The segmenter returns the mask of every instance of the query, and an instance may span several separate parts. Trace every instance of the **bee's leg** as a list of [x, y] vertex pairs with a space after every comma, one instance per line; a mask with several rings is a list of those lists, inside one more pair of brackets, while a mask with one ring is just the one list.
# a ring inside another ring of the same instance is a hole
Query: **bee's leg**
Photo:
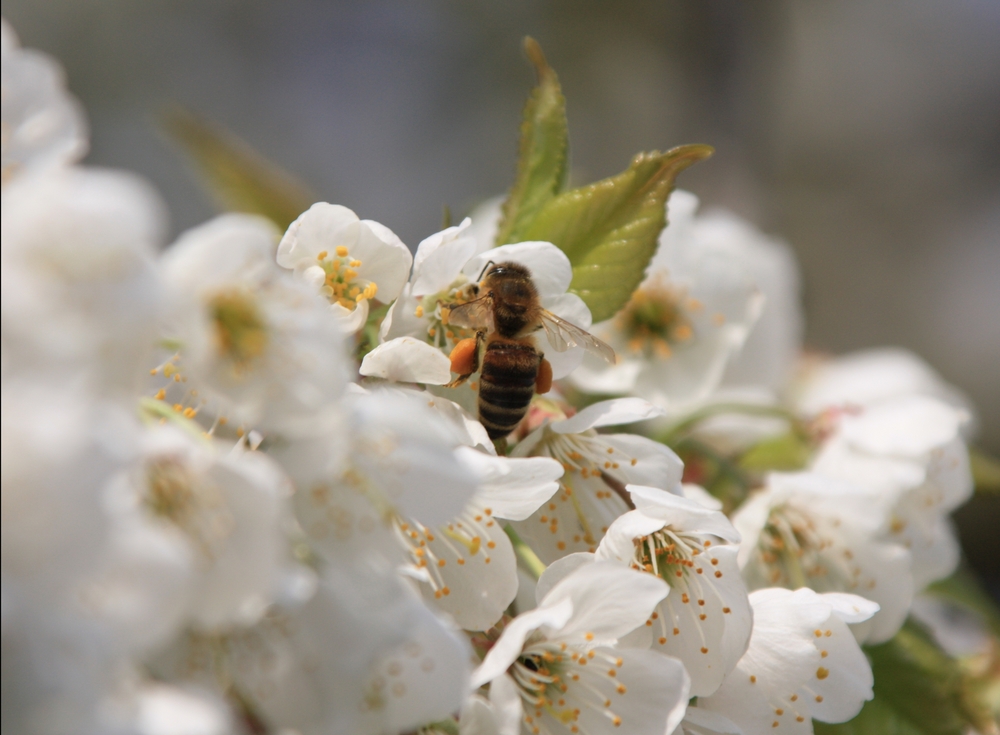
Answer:
[[552, 386], [553, 376], [552, 366], [544, 357], [540, 352], [540, 361], [538, 373], [535, 382], [535, 392], [540, 395], [549, 392]]
[[450, 355], [451, 365], [451, 371], [458, 374], [457, 378], [449, 383], [445, 387], [453, 388], [461, 385], [473, 374], [479, 370], [479, 357], [481, 345], [485, 338], [485, 331], [479, 330], [474, 338], [463, 339], [456, 344]]

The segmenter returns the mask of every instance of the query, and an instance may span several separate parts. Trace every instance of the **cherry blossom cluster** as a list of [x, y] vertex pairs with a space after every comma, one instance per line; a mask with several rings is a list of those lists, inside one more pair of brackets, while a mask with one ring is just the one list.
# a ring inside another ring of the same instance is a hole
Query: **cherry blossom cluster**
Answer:
[[[727, 213], [700, 214], [695, 196], [676, 190], [666, 206], [670, 221], [642, 283], [614, 319], [594, 325], [565, 253], [550, 242], [493, 245], [500, 207], [491, 203], [410, 249], [388, 228], [335, 204], [315, 203], [284, 231], [252, 214], [224, 214], [165, 243], [164, 207], [152, 187], [132, 174], [80, 165], [88, 144], [85, 119], [52, 59], [23, 47], [3, 23], [2, 366], [2, 626], [4, 726], [17, 733], [159, 735], [406, 733], [480, 735], [813, 733], [813, 721], [846, 722], [873, 696], [873, 672], [860, 646], [892, 639], [907, 617], [914, 594], [955, 570], [959, 549], [947, 515], [972, 492], [965, 440], [971, 425], [965, 400], [912, 354], [882, 349], [835, 359], [802, 356], [796, 266], [788, 248]], [[530, 269], [543, 307], [611, 344], [619, 360], [607, 366], [577, 347], [559, 351], [538, 333], [558, 387], [533, 399], [525, 419], [499, 451], [477, 418], [475, 379], [453, 389], [449, 353], [470, 331], [448, 324], [448, 307], [463, 301], [487, 262], [515, 261]], [[740, 455], [791, 434], [800, 439], [795, 470], [764, 464], [733, 492], [718, 490], [712, 460]], [[359, 355], [365, 329], [378, 337]]]

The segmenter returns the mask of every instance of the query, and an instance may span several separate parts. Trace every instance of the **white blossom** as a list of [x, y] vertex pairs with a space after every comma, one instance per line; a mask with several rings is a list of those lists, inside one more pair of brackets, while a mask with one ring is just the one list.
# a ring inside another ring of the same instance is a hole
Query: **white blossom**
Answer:
[[[473, 330], [449, 326], [443, 308], [470, 300], [464, 287], [479, 277], [488, 262], [514, 261], [526, 266], [531, 273], [542, 307], [583, 329], [589, 328], [591, 323], [590, 311], [580, 297], [567, 292], [572, 278], [572, 269], [568, 257], [553, 244], [544, 242], [525, 242], [486, 250], [465, 232], [472, 223], [467, 219], [462, 224], [431, 237], [421, 243], [415, 256], [413, 274], [401, 297], [394, 303], [382, 326], [381, 337], [386, 340], [404, 336], [417, 337], [449, 352], [457, 340], [475, 335]], [[544, 333], [540, 331], [535, 338], [538, 349], [552, 365], [554, 379], [564, 377], [578, 366], [583, 357], [583, 347], [574, 347], [559, 353], [550, 345]]]
[[672, 732], [683, 716], [687, 704], [690, 682], [680, 661], [649, 650], [616, 647], [616, 642], [644, 622], [669, 589], [663, 581], [610, 562], [596, 562], [582, 565], [552, 585], [539, 585], [546, 590], [536, 609], [523, 613], [509, 623], [471, 678], [474, 686], [490, 683], [490, 701], [502, 711], [519, 710], [523, 733], [587, 732], [596, 735], [617, 731], [654, 735]]
[[258, 716], [276, 730], [288, 728], [306, 735], [346, 732], [375, 735], [404, 731], [447, 717], [459, 709], [468, 690], [470, 650], [466, 641], [422, 604], [388, 568], [369, 556], [326, 567], [315, 595], [302, 605], [274, 607], [255, 627], [219, 638], [190, 637], [153, 665], [156, 673], [214, 689], [222, 685], [240, 694]]
[[948, 576], [958, 566], [959, 544], [947, 515], [971, 496], [973, 488], [967, 449], [960, 434], [966, 417], [964, 412], [936, 399], [918, 395], [905, 395], [878, 401], [862, 409], [840, 415], [832, 435], [827, 438], [812, 465], [814, 471], [860, 485], [883, 497], [894, 497], [885, 537], [906, 547], [912, 555], [914, 582], [918, 590], [935, 580]]
[[739, 535], [727, 518], [720, 512], [707, 509], [698, 502], [653, 488], [630, 485], [628, 489], [636, 509], [621, 516], [612, 524], [597, 550], [596, 558], [615, 560], [662, 578], [671, 588], [670, 594], [659, 603], [645, 626], [654, 648], [681, 660], [691, 678], [691, 695], [700, 697], [712, 694], [747, 649], [752, 615], [737, 561]]
[[791, 588], [808, 587], [821, 592], [849, 592], [878, 603], [881, 609], [858, 633], [863, 642], [880, 643], [894, 636], [905, 619], [914, 591], [911, 556], [903, 546], [885, 539], [893, 497], [876, 493], [857, 485], [833, 479], [817, 473], [771, 473], [765, 487], [743, 504], [733, 516], [733, 523], [743, 537], [738, 560], [750, 589], [781, 586]]
[[86, 118], [78, 102], [66, 91], [64, 74], [58, 63], [46, 54], [32, 49], [21, 49], [17, 36], [4, 18], [0, 23], [0, 56], [2, 60], [2, 163], [2, 181], [4, 186], [13, 179], [24, 174], [73, 163], [83, 157], [88, 147]]
[[563, 468], [551, 459], [497, 457], [465, 447], [457, 454], [478, 478], [478, 489], [460, 513], [446, 523], [434, 527], [408, 518], [397, 521], [397, 536], [410, 555], [421, 580], [427, 583], [425, 587], [437, 606], [451, 615], [462, 628], [474, 631], [487, 630], [497, 623], [518, 592], [518, 580], [514, 550], [502, 526], [503, 520], [521, 520], [529, 516], [556, 491]]
[[364, 376], [380, 378], [393, 382], [444, 385], [452, 379], [449, 359], [442, 351], [425, 342], [409, 336], [405, 336], [390, 340], [376, 347], [364, 357], [359, 372]]
[[549, 563], [572, 552], [593, 551], [612, 522], [629, 508], [626, 499], [618, 493], [628, 483], [651, 486], [679, 494], [682, 464], [675, 453], [663, 444], [636, 434], [598, 434], [596, 428], [634, 423], [659, 416], [661, 411], [643, 399], [627, 398], [596, 403], [568, 418], [552, 403], [548, 413], [557, 420], [546, 420], [512, 449], [511, 457], [535, 456], [550, 457], [560, 462], [565, 470], [558, 492], [530, 518], [514, 524], [515, 529], [528, 542], [543, 561]]
[[193, 562], [185, 613], [191, 625], [203, 630], [223, 629], [233, 625], [253, 625], [272, 601], [283, 569], [289, 562], [284, 529], [284, 503], [292, 488], [273, 461], [262, 454], [237, 448], [229, 452], [205, 439], [200, 442], [169, 426], [148, 431], [141, 461], [113, 498], [121, 513], [136, 512], [158, 526], [167, 526], [183, 541]]
[[730, 229], [702, 223], [694, 214], [698, 204], [696, 196], [677, 190], [668, 201], [669, 224], [660, 237], [659, 246], [647, 270], [646, 276], [627, 304], [614, 318], [594, 326], [593, 333], [614, 347], [619, 359], [615, 366], [604, 366], [591, 356], [572, 376], [573, 383], [585, 391], [597, 393], [634, 393], [674, 413], [706, 398], [721, 380], [728, 363], [739, 352], [761, 310], [762, 299], [739, 241], [732, 241]]
[[847, 625], [865, 621], [878, 609], [876, 604], [853, 595], [832, 593], [820, 594], [805, 588], [793, 591], [773, 587], [750, 593], [754, 622], [749, 648], [715, 694], [699, 698], [697, 708], [719, 713], [741, 727], [744, 733], [785, 732], [808, 735], [813, 732], [812, 719], [834, 723], [847, 721], [858, 713], [865, 701], [872, 698], [873, 672]]
[[22, 372], [36, 379], [47, 373], [52, 381], [83, 378], [95, 391], [132, 400], [158, 335], [157, 324], [161, 307], [161, 287], [152, 261], [162, 238], [164, 220], [161, 201], [148, 184], [132, 174], [91, 168], [67, 168], [15, 181], [4, 189], [2, 209], [2, 332], [5, 373]]
[[413, 259], [408, 249], [390, 229], [372, 220], [360, 220], [354, 212], [346, 207], [320, 202], [313, 205], [290, 225], [277, 248], [277, 264], [290, 269], [315, 287], [331, 302], [331, 308], [346, 332], [355, 332], [365, 324], [372, 300], [390, 304], [399, 294], [407, 281]]
[[912, 352], [896, 347], [884, 347], [854, 352], [831, 359], [814, 358], [804, 360], [799, 374], [789, 387], [789, 397], [798, 410], [807, 415], [816, 415], [828, 410], [861, 407], [886, 399], [911, 395], [917, 395], [940, 399], [959, 409], [969, 410], [968, 400], [954, 387], [948, 384], [924, 361]]
[[457, 292], [470, 282], [463, 272], [463, 268], [470, 258], [489, 247], [479, 245], [470, 233], [471, 221], [467, 217], [462, 223], [445, 229], [423, 240], [419, 245], [414, 256], [412, 274], [399, 297], [391, 306], [381, 326], [380, 337], [385, 340], [403, 336], [413, 336], [440, 346], [446, 337], [437, 308], [438, 300], [454, 300]]
[[215, 399], [230, 418], [267, 429], [293, 433], [310, 432], [309, 425], [322, 406], [332, 407], [341, 397], [347, 375], [344, 359], [344, 334], [318, 293], [276, 265], [273, 258], [277, 234], [268, 220], [248, 215], [224, 215], [184, 234], [162, 257], [162, 269], [175, 301], [173, 328], [197, 388]]

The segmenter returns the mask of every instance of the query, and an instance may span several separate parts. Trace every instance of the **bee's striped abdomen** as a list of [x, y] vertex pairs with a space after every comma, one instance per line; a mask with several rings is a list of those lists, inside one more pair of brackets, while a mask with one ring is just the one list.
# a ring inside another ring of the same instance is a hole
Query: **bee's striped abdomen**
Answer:
[[525, 414], [534, 392], [541, 356], [531, 344], [511, 340], [495, 339], [487, 344], [483, 358], [478, 401], [479, 417], [490, 438], [495, 440], [504, 437], [514, 430]]

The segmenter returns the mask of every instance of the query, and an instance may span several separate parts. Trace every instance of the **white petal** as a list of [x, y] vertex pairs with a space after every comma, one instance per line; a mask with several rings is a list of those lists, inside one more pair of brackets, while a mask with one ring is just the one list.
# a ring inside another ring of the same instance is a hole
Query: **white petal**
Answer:
[[[595, 671], [595, 666], [571, 667], [570, 671], [586, 680], [589, 691], [579, 693], [580, 698], [588, 699], [597, 706], [579, 708], [578, 718], [574, 720], [580, 731], [597, 735], [609, 735], [625, 732], [640, 735], [664, 735], [673, 731], [684, 715], [689, 697], [689, 680], [682, 664], [675, 659], [647, 650], [598, 648], [595, 652], [621, 662], [616, 668], [614, 678], [605, 671]], [[559, 721], [547, 712], [543, 712], [541, 721], [550, 732], [559, 732]], [[611, 703], [605, 709], [600, 708], [606, 701]]]
[[489, 260], [497, 263], [508, 261], [518, 262], [530, 270], [533, 281], [543, 302], [566, 293], [572, 279], [572, 267], [567, 256], [555, 245], [545, 242], [523, 242], [490, 249], [469, 260], [462, 271], [470, 278], [476, 278]]
[[489, 651], [478, 668], [473, 672], [471, 686], [476, 688], [505, 675], [506, 671], [522, 652], [525, 641], [530, 633], [540, 628], [554, 629], [558, 630], [564, 626], [573, 613], [573, 602], [568, 599], [562, 599], [554, 604], [538, 608], [519, 615], [505, 627], [500, 638]]
[[367, 300], [357, 302], [354, 307], [349, 309], [343, 306], [339, 303], [331, 303], [330, 309], [340, 326], [346, 334], [352, 334], [360, 330], [366, 323], [369, 312], [369, 304]]
[[622, 398], [595, 403], [583, 409], [570, 418], [553, 422], [550, 426], [552, 431], [562, 434], [582, 433], [588, 429], [600, 427], [626, 424], [650, 419], [663, 415], [663, 410], [640, 398]]
[[870, 406], [859, 416], [845, 416], [842, 420], [842, 429], [845, 439], [858, 448], [871, 453], [913, 457], [923, 455], [955, 438], [965, 417], [963, 413], [940, 401], [920, 396], [903, 396]]
[[677, 581], [669, 596], [656, 608], [661, 614], [652, 627], [654, 649], [681, 659], [692, 679], [692, 696], [708, 696], [715, 692], [746, 651], [749, 643], [753, 618], [746, 591], [736, 561], [736, 548], [729, 546], [715, 546], [706, 555], [719, 563], [711, 567], [705, 557], [698, 557], [706, 570], [705, 575], [690, 575]]
[[730, 735], [745, 735], [741, 728], [728, 719], [717, 713], [694, 706], [689, 706], [686, 712], [677, 735]]
[[465, 511], [450, 523], [435, 530], [432, 540], [427, 541], [428, 562], [435, 567], [428, 572], [439, 577], [443, 586], [440, 590], [432, 592], [425, 588], [427, 595], [437, 607], [449, 613], [462, 628], [475, 631], [487, 630], [497, 623], [517, 594], [519, 582], [516, 571], [517, 561], [510, 541], [499, 522], [490, 518], [479, 503], [473, 501]]
[[[506, 673], [491, 682], [489, 692], [490, 701], [493, 705], [497, 714], [500, 735], [519, 735], [523, 710], [521, 697], [518, 693], [516, 685], [512, 678]], [[463, 731], [459, 735], [466, 735]]]
[[433, 411], [419, 392], [406, 393], [397, 389], [380, 389], [351, 399], [356, 415], [354, 425], [358, 450], [351, 456], [355, 470], [367, 479], [386, 501], [395, 505], [402, 515], [415, 519], [429, 527], [436, 526], [453, 518], [461, 511], [472, 496], [476, 487], [476, 478], [454, 453], [454, 448], [462, 444], [462, 436], [456, 427]]
[[468, 690], [470, 647], [461, 632], [450, 629], [450, 625], [439, 620], [428, 610], [415, 605], [413, 618], [407, 623], [407, 642], [381, 658], [372, 671], [372, 678], [385, 683], [380, 707], [372, 709], [371, 732], [397, 732], [408, 731], [432, 721], [443, 720], [459, 709]]
[[596, 561], [595, 554], [587, 552], [578, 552], [570, 554], [555, 561], [548, 565], [536, 583], [535, 592], [535, 599], [537, 607], [554, 586], [581, 566]]
[[637, 509], [649, 516], [660, 519], [675, 529], [699, 533], [712, 534], [732, 543], [740, 543], [741, 536], [724, 514], [707, 509], [698, 502], [653, 488], [629, 485], [627, 488]]
[[679, 494], [684, 464], [674, 451], [660, 442], [635, 434], [606, 434], [599, 437], [598, 442], [606, 445], [611, 451], [607, 453], [607, 458], [619, 466], [606, 469], [607, 473], [624, 484], [650, 486], [674, 494]]
[[615, 365], [609, 366], [598, 356], [585, 355], [582, 364], [572, 372], [570, 379], [572, 383], [584, 391], [593, 394], [616, 394], [632, 392], [645, 363], [640, 360], [630, 360], [619, 354], [618, 361]]
[[163, 684], [151, 684], [143, 687], [139, 695], [136, 727], [139, 735], [225, 735], [231, 732], [232, 725], [228, 710], [222, 702], [203, 694], [197, 694]]
[[576, 552], [594, 551], [606, 528], [620, 515], [628, 510], [627, 504], [617, 493], [613, 492], [600, 476], [580, 477], [579, 473], [573, 472], [563, 476], [559, 491], [543, 506], [527, 520], [515, 523], [515, 529], [545, 563], [551, 563], [569, 553]]
[[523, 458], [511, 458], [488, 455], [470, 448], [464, 447], [458, 449], [459, 456], [480, 478], [476, 499], [483, 507], [488, 508], [493, 516], [511, 520], [523, 520], [535, 512], [541, 504], [548, 500], [558, 488], [558, 479], [563, 473], [563, 467], [553, 459], [541, 457]]
[[867, 661], [846, 624], [834, 611], [845, 606], [842, 596], [829, 602], [811, 590], [803, 588], [794, 592], [778, 589], [759, 590], [750, 596], [754, 612], [754, 626], [749, 650], [713, 696], [698, 699], [700, 707], [723, 714], [748, 732], [769, 732], [774, 722], [794, 733], [812, 733], [810, 717], [829, 722], [845, 722], [859, 711], [865, 700], [872, 697], [872, 673]]
[[802, 411], [808, 414], [818, 413], [829, 407], [852, 406], [865, 406], [894, 396], [919, 395], [939, 398], [955, 407], [964, 408], [967, 402], [954, 388], [946, 384], [925, 361], [911, 352], [897, 348], [875, 348], [851, 353], [819, 364], [811, 369], [796, 390], [796, 401]]
[[706, 508], [712, 510], [721, 511], [723, 507], [722, 502], [710, 494], [703, 488], [698, 485], [687, 483], [683, 483], [682, 488], [684, 497], [697, 502]]
[[482, 424], [457, 403], [429, 392], [425, 396], [429, 406], [456, 426], [462, 437], [462, 444], [471, 447], [475, 447], [495, 456], [496, 450], [485, 429]]
[[559, 632], [559, 638], [569, 640], [614, 641], [645, 623], [656, 604], [670, 592], [666, 583], [652, 575], [635, 571], [614, 562], [597, 561], [591, 564], [583, 565], [553, 586], [540, 603], [540, 607], [549, 607], [563, 600], [571, 600], [573, 608], [573, 616]]
[[358, 259], [361, 263], [357, 270], [359, 278], [376, 283], [378, 288], [376, 298], [383, 303], [389, 303], [399, 295], [408, 279], [413, 258], [408, 248], [390, 229], [379, 223], [371, 220], [361, 220], [357, 243], [350, 253], [351, 257]]
[[[475, 693], [466, 698], [459, 716], [459, 735], [502, 735], [499, 724], [496, 709], [489, 701]], [[511, 735], [517, 735], [516, 728]]]
[[395, 382], [431, 384], [443, 385], [451, 380], [450, 361], [441, 350], [413, 337], [400, 337], [381, 344], [366, 355], [361, 364], [360, 373], [365, 376], [381, 378]]
[[[460, 225], [448, 228], [427, 238], [419, 244], [413, 263], [413, 277], [410, 292], [416, 296], [435, 294], [449, 287], [462, 271], [463, 266], [479, 249], [477, 241], [466, 232], [472, 222], [467, 218]], [[470, 278], [475, 278], [478, 273], [471, 274]]]
[[359, 219], [353, 211], [345, 207], [324, 202], [319, 202], [314, 204], [291, 224], [279, 244], [277, 254], [277, 264], [290, 269], [303, 268], [314, 264], [318, 255], [323, 251], [332, 252], [340, 245], [350, 248], [356, 244], [360, 227]]
[[863, 622], [876, 614], [880, 609], [878, 604], [857, 595], [851, 594], [828, 592], [823, 595], [824, 600], [830, 605], [835, 615], [845, 622], [850, 624]]
[[627, 564], [631, 562], [635, 551], [635, 539], [644, 537], [664, 527], [664, 520], [645, 515], [642, 511], [634, 510], [622, 515], [611, 524], [595, 553], [600, 559], [616, 560]]

